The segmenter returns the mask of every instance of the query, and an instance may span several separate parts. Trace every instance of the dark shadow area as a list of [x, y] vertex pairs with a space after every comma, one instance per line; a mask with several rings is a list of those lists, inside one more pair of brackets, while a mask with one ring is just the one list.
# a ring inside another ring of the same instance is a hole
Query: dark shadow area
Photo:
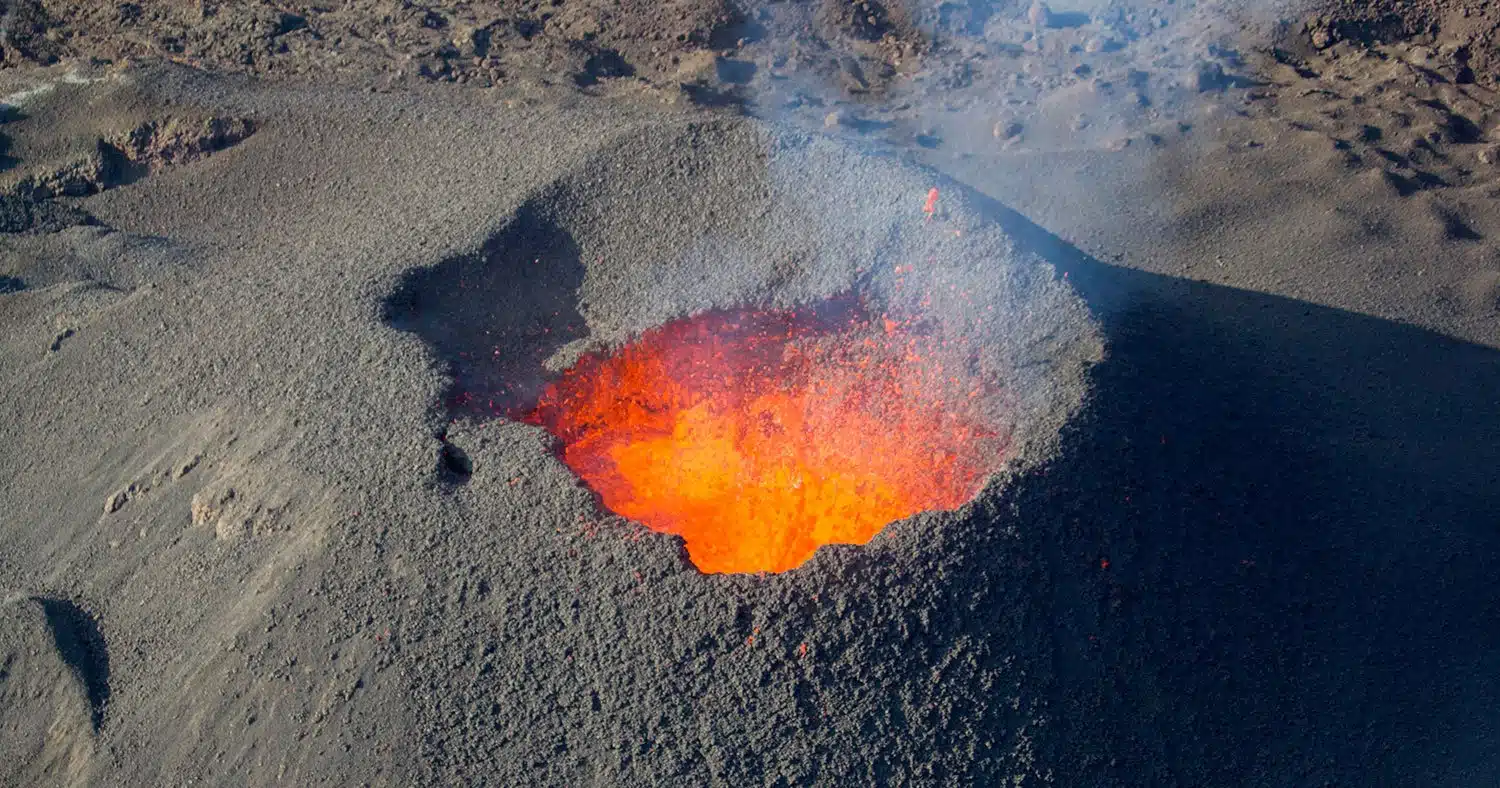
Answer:
[[1263, 87], [1271, 83], [1239, 75], [1226, 74], [1224, 80], [1225, 87], [1242, 89], [1246, 88]]
[[1444, 236], [1449, 240], [1460, 241], [1481, 241], [1485, 237], [1470, 226], [1461, 216], [1449, 209], [1439, 208], [1434, 210], [1434, 214], [1443, 227]]
[[1047, 15], [1046, 27], [1056, 29], [1066, 29], [1082, 27], [1088, 25], [1092, 19], [1091, 15], [1086, 12], [1063, 12], [1053, 11]]
[[841, 121], [841, 124], [855, 132], [862, 134], [868, 134], [889, 129], [894, 128], [896, 124], [890, 121], [877, 121], [865, 119], [857, 117], [851, 117]]
[[756, 64], [748, 60], [724, 58], [719, 58], [716, 62], [716, 74], [719, 80], [729, 84], [738, 85], [748, 84], [753, 78], [757, 70]]
[[543, 363], [565, 345], [587, 335], [586, 324], [577, 310], [577, 294], [585, 273], [572, 238], [535, 209], [527, 207], [476, 254], [448, 259], [433, 267], [410, 271], [385, 305], [385, 319], [396, 328], [419, 335], [450, 368], [454, 382], [448, 405], [455, 413], [484, 417], [500, 416], [534, 402], [548, 375]]
[[1442, 114], [1441, 127], [1452, 142], [1463, 144], [1475, 144], [1485, 139], [1485, 131], [1473, 121], [1455, 110], [1443, 101], [1433, 99], [1421, 102], [1423, 104], [1438, 111]]
[[[12, 145], [9, 136], [0, 135], [0, 171], [8, 170], [19, 164], [20, 160], [10, 154]], [[24, 115], [14, 108], [5, 106], [0, 108], [0, 123], [23, 119]]]
[[1400, 196], [1407, 197], [1426, 189], [1444, 187], [1450, 185], [1439, 176], [1416, 169], [1410, 176], [1385, 170], [1383, 174], [1385, 180], [1395, 188]]
[[55, 646], [64, 661], [74, 673], [84, 688], [91, 708], [92, 728], [97, 731], [102, 727], [110, 693], [109, 680], [109, 657], [106, 642], [93, 616], [72, 602], [64, 599], [41, 597], [32, 598], [41, 606], [47, 623], [53, 634]]
[[[1008, 521], [1024, 532], [1030, 559], [1044, 562], [1050, 608], [1037, 615], [1037, 639], [1051, 650], [1036, 657], [1035, 674], [1054, 676], [1043, 747], [1059, 786], [1474, 784], [1464, 776], [1493, 775], [1500, 733], [1490, 722], [1500, 698], [1500, 589], [1492, 569], [1500, 547], [1500, 352], [1414, 327], [1272, 296], [1122, 269], [1089, 257], [992, 200], [989, 213], [1009, 231], [1060, 269], [1099, 313], [1110, 342], [1109, 358], [1095, 370], [1096, 392], [1086, 414], [1068, 430], [1060, 458], [1001, 493], [1001, 522], [977, 522], [967, 560], [952, 582], [978, 586], [1015, 549], [989, 537]], [[1004, 591], [986, 591], [990, 607], [974, 620], [1003, 615]]]
[[1399, 14], [1386, 14], [1364, 20], [1345, 20], [1328, 27], [1330, 41], [1352, 41], [1367, 46], [1373, 44], [1388, 44], [1421, 33], [1421, 30], [1413, 30], [1413, 26]]
[[620, 53], [612, 49], [600, 48], [590, 54], [584, 63], [583, 71], [574, 76], [575, 83], [582, 88], [597, 84], [601, 79], [634, 76], [635, 68], [626, 61]]
[[143, 162], [132, 161], [121, 149], [101, 140], [97, 146], [98, 153], [104, 165], [100, 180], [93, 188], [97, 191], [102, 191], [136, 183], [151, 175], [151, 168]]
[[308, 25], [307, 19], [300, 15], [287, 12], [281, 12], [277, 14], [274, 36], [281, 36], [299, 30], [306, 29]]
[[0, 276], [0, 294], [6, 293], [19, 292], [27, 289], [25, 282], [19, 278], [8, 276]]

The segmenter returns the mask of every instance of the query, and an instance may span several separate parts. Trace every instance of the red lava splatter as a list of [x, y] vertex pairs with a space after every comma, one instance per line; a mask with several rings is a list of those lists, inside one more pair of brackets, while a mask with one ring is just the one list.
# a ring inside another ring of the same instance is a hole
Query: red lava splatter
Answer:
[[936, 205], [939, 195], [939, 190], [936, 188], [932, 188], [928, 191], [923, 210], [927, 218], [931, 219], [935, 213]]

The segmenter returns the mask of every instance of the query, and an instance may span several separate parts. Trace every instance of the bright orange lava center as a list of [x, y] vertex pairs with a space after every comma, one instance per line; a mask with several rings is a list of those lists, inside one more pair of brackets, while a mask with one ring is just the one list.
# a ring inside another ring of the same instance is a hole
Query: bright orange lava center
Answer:
[[608, 355], [588, 355], [548, 387], [525, 420], [543, 426], [562, 441], [564, 462], [601, 496], [607, 508], [657, 531], [682, 535], [691, 561], [704, 573], [780, 572], [800, 566], [823, 544], [865, 544], [887, 524], [925, 510], [956, 509], [976, 494], [1002, 459], [1005, 438], [981, 423], [972, 406], [981, 391], [955, 374], [950, 345], [890, 320], [871, 320], [858, 310], [846, 308], [834, 318], [807, 312], [715, 312], [667, 324]]

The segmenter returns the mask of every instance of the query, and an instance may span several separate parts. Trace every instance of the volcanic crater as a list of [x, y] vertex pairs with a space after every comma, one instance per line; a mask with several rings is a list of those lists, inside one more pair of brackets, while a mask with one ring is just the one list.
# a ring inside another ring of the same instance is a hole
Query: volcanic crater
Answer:
[[[1060, 427], [1082, 404], [1084, 370], [1103, 355], [1097, 330], [1083, 305], [1045, 262], [1026, 258], [968, 205], [961, 189], [840, 144], [745, 121], [686, 125], [680, 161], [650, 161], [613, 152], [540, 190], [475, 250], [408, 273], [385, 304], [388, 323], [421, 337], [452, 375], [439, 442], [438, 476], [450, 483], [466, 483], [475, 468], [461, 437], [490, 422], [523, 423], [543, 428], [555, 456], [596, 495], [601, 507], [657, 532], [682, 536], [689, 561], [703, 573], [783, 572], [802, 566], [825, 544], [866, 544], [889, 525], [924, 511], [958, 511], [998, 478], [1046, 457]], [[743, 178], [745, 157], [761, 161], [757, 178]], [[863, 178], [850, 178], [849, 159], [862, 159]]]

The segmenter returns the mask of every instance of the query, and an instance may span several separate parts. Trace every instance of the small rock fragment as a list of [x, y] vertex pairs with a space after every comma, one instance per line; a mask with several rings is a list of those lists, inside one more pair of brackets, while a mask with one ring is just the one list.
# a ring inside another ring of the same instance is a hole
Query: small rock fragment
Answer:
[[128, 501], [130, 496], [128, 490], [122, 489], [111, 495], [106, 501], [104, 505], [104, 514], [111, 514], [120, 510]]
[[681, 57], [676, 74], [677, 82], [685, 84], [709, 84], [717, 78], [717, 56], [711, 50], [700, 50], [686, 54]]
[[232, 488], [225, 488], [221, 491], [207, 490], [200, 491], [192, 498], [190, 511], [193, 524], [199, 526], [204, 526], [220, 518], [224, 509], [235, 497], [237, 492]]
[[1421, 67], [1431, 67], [1434, 56], [1433, 50], [1427, 47], [1418, 45], [1411, 47], [1407, 54], [1407, 61], [1412, 64]]
[[997, 139], [1010, 141], [1019, 139], [1024, 131], [1024, 126], [1020, 121], [1014, 120], [1007, 121], [1003, 120], [995, 124], [992, 131], [993, 136]]
[[452, 44], [458, 51], [460, 56], [470, 58], [483, 56], [487, 48], [489, 33], [487, 29], [481, 26], [471, 25], [456, 25], [453, 30]]
[[174, 479], [180, 479], [195, 469], [201, 460], [201, 455], [194, 455], [179, 465], [174, 469], [173, 476]]

